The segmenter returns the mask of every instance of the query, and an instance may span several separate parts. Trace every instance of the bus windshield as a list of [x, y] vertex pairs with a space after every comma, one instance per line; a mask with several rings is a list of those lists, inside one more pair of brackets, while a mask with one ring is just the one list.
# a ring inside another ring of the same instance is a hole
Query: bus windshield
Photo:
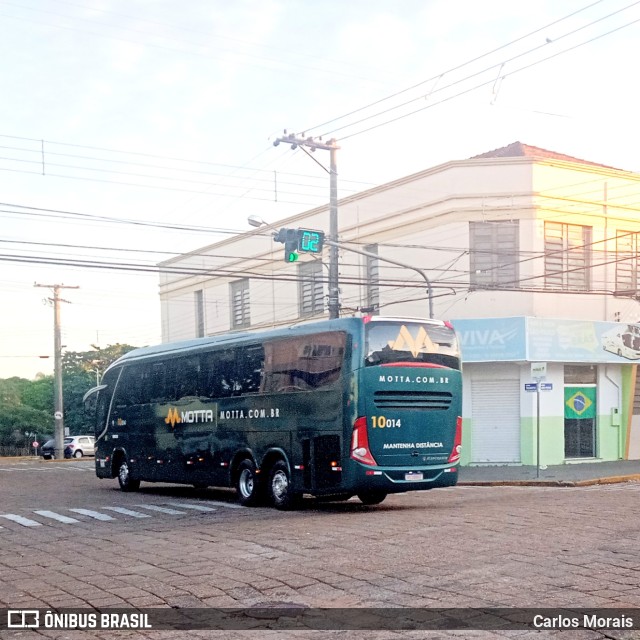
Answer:
[[382, 322], [376, 321], [366, 324], [366, 350], [365, 362], [366, 366], [408, 362], [437, 365], [460, 370], [460, 356], [455, 332], [449, 326], [415, 322]]

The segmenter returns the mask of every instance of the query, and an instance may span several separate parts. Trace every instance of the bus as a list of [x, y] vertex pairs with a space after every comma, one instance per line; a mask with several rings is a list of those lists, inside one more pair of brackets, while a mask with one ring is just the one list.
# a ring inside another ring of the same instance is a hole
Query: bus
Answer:
[[461, 447], [461, 360], [456, 334], [449, 323], [433, 320], [373, 316], [322, 321], [261, 332], [236, 333], [141, 348], [129, 352], [107, 367], [100, 385], [87, 392], [85, 401], [94, 418], [96, 475], [100, 478], [117, 478], [122, 491], [136, 491], [142, 482], [182, 483], [199, 487], [235, 487], [240, 504], [247, 506], [270, 504], [279, 509], [295, 509], [304, 494], [327, 500], [346, 500], [356, 495], [366, 505], [380, 504], [388, 494], [453, 486], [457, 481]]

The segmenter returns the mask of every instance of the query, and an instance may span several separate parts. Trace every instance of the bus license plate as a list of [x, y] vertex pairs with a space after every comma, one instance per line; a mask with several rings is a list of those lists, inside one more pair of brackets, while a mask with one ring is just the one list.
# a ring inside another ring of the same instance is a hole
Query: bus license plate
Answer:
[[419, 481], [423, 480], [423, 474], [421, 473], [406, 473], [405, 476], [405, 480], [408, 481]]

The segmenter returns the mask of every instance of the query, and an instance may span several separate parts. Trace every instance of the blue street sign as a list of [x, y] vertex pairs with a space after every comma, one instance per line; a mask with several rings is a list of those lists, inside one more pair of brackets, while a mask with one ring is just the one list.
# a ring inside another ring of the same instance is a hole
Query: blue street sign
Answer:
[[553, 388], [553, 384], [551, 383], [545, 382], [541, 382], [540, 385], [540, 391], [551, 391]]
[[525, 383], [524, 388], [525, 386], [525, 391], [530, 392], [535, 392], [539, 389], [537, 383]]

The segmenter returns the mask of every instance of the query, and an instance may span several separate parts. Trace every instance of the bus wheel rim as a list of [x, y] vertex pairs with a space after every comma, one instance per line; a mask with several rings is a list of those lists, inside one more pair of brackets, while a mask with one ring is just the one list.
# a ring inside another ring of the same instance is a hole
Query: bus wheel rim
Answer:
[[252, 474], [249, 469], [245, 469], [240, 473], [239, 487], [243, 496], [248, 497], [253, 494], [254, 486], [254, 479]]
[[124, 462], [120, 465], [119, 472], [119, 477], [122, 483], [126, 483], [128, 480], [129, 475], [128, 468], [127, 464]]
[[279, 499], [283, 497], [286, 493], [288, 489], [288, 479], [286, 475], [283, 471], [278, 471], [273, 475], [272, 485], [273, 493], [275, 497]]

